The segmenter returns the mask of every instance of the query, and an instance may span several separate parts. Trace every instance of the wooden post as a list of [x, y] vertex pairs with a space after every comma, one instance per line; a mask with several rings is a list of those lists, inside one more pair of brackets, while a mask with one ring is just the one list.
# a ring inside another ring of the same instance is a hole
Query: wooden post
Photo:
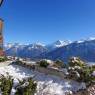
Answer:
[[0, 56], [4, 56], [3, 45], [3, 30], [2, 32], [3, 28], [3, 21], [4, 20], [0, 19]]

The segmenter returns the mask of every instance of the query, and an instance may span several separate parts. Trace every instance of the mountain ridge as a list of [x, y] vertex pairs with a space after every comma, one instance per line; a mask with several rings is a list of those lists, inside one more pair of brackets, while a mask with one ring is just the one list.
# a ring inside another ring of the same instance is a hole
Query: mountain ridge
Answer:
[[11, 56], [15, 55], [16, 56], [23, 57], [27, 58], [26, 57], [38, 59], [41, 58], [45, 58], [54, 60], [59, 59], [65, 61], [66, 61], [70, 58], [68, 57], [77, 56], [83, 59], [83, 60], [95, 62], [95, 51], [94, 53], [95, 49], [95, 38], [88, 38], [90, 39], [86, 39], [77, 41], [69, 42], [71, 41], [63, 41], [59, 40], [53, 43], [48, 45], [44, 45], [40, 43], [41, 44], [36, 43], [25, 45], [16, 44], [11, 46], [12, 45], [8, 44], [9, 46], [8, 48], [6, 44], [5, 48], [7, 49], [5, 49], [6, 55]]

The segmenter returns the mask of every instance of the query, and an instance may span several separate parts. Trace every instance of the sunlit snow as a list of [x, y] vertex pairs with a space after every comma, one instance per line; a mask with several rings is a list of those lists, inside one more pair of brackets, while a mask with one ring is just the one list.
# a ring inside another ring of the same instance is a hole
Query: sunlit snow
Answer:
[[[14, 84], [15, 86], [18, 82], [17, 78], [18, 79], [19, 79], [21, 80], [26, 77], [35, 76], [34, 79], [35, 80], [37, 81], [37, 91], [35, 95], [65, 95], [66, 92], [71, 91], [77, 91], [77, 90], [82, 88], [82, 83], [80, 83], [80, 84], [74, 81], [66, 80], [65, 79], [63, 80], [57, 77], [49, 75], [44, 75], [46, 74], [39, 73], [35, 71], [30, 70], [20, 66], [14, 65], [8, 65], [10, 66], [6, 66], [0, 67], [0, 74], [6, 75], [6, 72], [10, 74], [9, 75], [13, 76], [14, 80]], [[15, 90], [13, 87], [12, 90], [13, 92], [11, 93], [15, 92]]]

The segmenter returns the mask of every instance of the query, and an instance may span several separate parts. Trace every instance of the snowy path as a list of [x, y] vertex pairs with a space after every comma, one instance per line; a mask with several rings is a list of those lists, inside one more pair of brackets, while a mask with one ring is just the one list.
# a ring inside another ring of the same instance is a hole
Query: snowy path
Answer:
[[0, 67], [9, 65], [9, 64], [13, 62], [11, 61], [7, 61], [5, 62], [0, 62]]
[[10, 75], [17, 79], [21, 79], [20, 80], [24, 78], [30, 76], [34, 76], [35, 74], [35, 80], [36, 80], [38, 85], [37, 87], [37, 91], [36, 95], [65, 95], [64, 93], [67, 91], [73, 90], [74, 91], [78, 90], [81, 85], [78, 83], [73, 81], [63, 80], [57, 77], [43, 74], [36, 72], [34, 72], [30, 70], [20, 66], [14, 65], [10, 65], [8, 66], [0, 67], [0, 74], [6, 75], [6, 72], [10, 73], [8, 74]]

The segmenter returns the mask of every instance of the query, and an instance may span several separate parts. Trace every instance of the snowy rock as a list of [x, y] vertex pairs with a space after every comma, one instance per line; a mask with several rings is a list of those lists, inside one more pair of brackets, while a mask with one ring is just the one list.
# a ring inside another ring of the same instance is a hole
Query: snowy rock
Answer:
[[78, 66], [73, 67], [76, 69], [82, 69], [80, 68], [82, 67]]
[[10, 95], [15, 95], [16, 91], [16, 89], [12, 88], [11, 93]]
[[95, 71], [93, 71], [92, 75], [95, 77]]
[[15, 88], [19, 83], [18, 79], [14, 78], [13, 85]]

